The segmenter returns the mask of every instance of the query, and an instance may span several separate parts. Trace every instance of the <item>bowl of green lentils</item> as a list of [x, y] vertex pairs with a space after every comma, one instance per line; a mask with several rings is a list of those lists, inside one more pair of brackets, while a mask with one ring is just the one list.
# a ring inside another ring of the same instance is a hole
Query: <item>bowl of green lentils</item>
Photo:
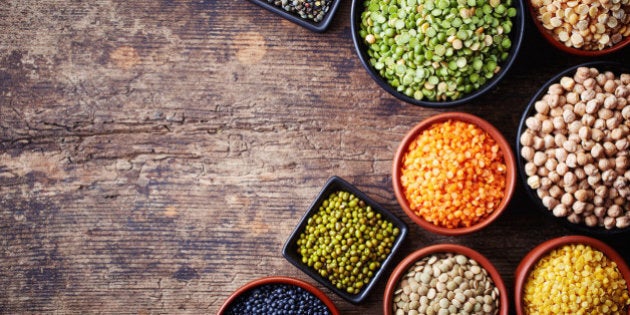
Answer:
[[339, 177], [333, 175], [326, 183], [285, 243], [282, 253], [287, 260], [314, 279], [348, 301], [357, 304], [363, 302], [393, 260], [409, 230], [404, 222], [351, 184]]
[[430, 107], [450, 107], [467, 103], [494, 88], [505, 75], [515, 61], [523, 39], [524, 25], [524, 5], [520, 0], [353, 0], [351, 11], [351, 24], [354, 46], [363, 66], [378, 85], [399, 99], [415, 105]]

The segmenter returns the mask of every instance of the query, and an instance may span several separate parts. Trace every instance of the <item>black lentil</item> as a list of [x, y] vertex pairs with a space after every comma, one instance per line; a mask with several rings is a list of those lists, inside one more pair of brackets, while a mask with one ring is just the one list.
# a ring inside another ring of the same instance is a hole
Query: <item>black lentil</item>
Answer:
[[234, 301], [223, 315], [250, 315], [272, 315], [276, 314], [281, 315], [303, 315], [327, 315], [331, 313], [325, 304], [313, 294], [298, 286], [286, 284], [267, 284], [252, 289], [246, 292]]
[[371, 207], [351, 193], [343, 191], [339, 191], [331, 194], [321, 205], [318, 212], [308, 219], [308, 223], [297, 241], [298, 251], [302, 258], [302, 262], [315, 270], [323, 277], [329, 280], [337, 288], [351, 294], [358, 294], [365, 285], [367, 285], [391, 251], [396, 238], [401, 231]]
[[267, 2], [279, 7], [288, 12], [295, 14], [300, 17], [304, 19], [311, 20], [315, 22], [319, 22], [323, 20], [330, 8], [332, 0], [267, 0]]

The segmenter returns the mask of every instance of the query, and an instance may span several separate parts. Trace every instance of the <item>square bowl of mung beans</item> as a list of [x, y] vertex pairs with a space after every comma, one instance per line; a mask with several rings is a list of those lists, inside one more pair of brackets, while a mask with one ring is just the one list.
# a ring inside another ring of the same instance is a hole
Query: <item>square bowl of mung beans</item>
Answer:
[[323, 188], [312, 203], [287, 240], [282, 251], [284, 257], [299, 269], [346, 300], [358, 305], [366, 298], [392, 262], [396, 253], [401, 246], [408, 232], [406, 224], [391, 212], [381, 206], [357, 188], [340, 177], [334, 176], [329, 178]]
[[341, 0], [249, 0], [252, 2], [292, 22], [308, 29], [314, 32], [324, 32], [330, 25]]

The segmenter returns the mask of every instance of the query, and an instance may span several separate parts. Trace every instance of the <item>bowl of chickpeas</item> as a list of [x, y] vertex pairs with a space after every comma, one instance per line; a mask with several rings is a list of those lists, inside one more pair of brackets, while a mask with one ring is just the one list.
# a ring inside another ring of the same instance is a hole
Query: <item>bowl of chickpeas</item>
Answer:
[[409, 130], [399, 145], [392, 164], [392, 181], [396, 199], [403, 210], [412, 221], [428, 231], [439, 234], [453, 236], [469, 234], [485, 228], [501, 216], [511, 199], [516, 185], [516, 163], [514, 154], [510, 146], [499, 130], [487, 121], [477, 116], [461, 112], [448, 112], [426, 118]]
[[325, 184], [285, 243], [281, 253], [292, 264], [341, 297], [354, 304], [358, 304], [364, 301], [382, 277], [400, 249], [408, 232], [406, 224], [394, 214], [380, 205], [356, 187], [338, 176], [332, 176]]
[[415, 0], [399, 1], [377, 0], [353, 0], [351, 10], [351, 28], [355, 50], [363, 66], [375, 82], [383, 89], [400, 100], [416, 105], [435, 108], [452, 107], [470, 102], [494, 88], [503, 78], [516, 60], [524, 36], [524, 6], [521, 0], [463, 0], [459, 1], [437, 0]]
[[408, 314], [490, 314], [507, 315], [509, 308], [508, 292], [499, 272], [489, 259], [480, 253], [468, 247], [457, 244], [442, 243], [429, 246], [416, 250], [403, 259], [392, 272], [386, 285], [383, 302], [383, 314], [387, 315]]
[[622, 257], [611, 247], [602, 241], [588, 236], [578, 235], [569, 235], [548, 240], [533, 248], [521, 261], [516, 270], [514, 292], [516, 315], [533, 314], [630, 314], [630, 300], [628, 288], [630, 281], [630, 269]]
[[606, 235], [630, 232], [630, 165], [628, 151], [630, 144], [630, 71], [627, 65], [610, 62], [589, 62], [565, 69], [545, 83], [531, 99], [522, 116], [517, 134], [516, 149], [518, 156], [518, 169], [526, 191], [530, 198], [543, 213], [557, 219], [563, 224], [574, 231], [594, 235]]
[[583, 1], [561, 0], [525, 0], [534, 23], [540, 34], [554, 47], [566, 53], [579, 56], [596, 57], [618, 52], [630, 44], [630, 4], [626, 1]]

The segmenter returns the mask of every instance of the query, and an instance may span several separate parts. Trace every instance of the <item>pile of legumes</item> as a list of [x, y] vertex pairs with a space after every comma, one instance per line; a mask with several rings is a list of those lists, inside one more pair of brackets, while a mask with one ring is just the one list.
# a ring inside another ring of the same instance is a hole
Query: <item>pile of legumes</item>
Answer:
[[491, 314], [498, 313], [500, 300], [499, 291], [485, 269], [474, 260], [464, 255], [448, 253], [438, 253], [423, 258], [415, 263], [401, 279], [394, 292], [393, 313], [397, 315], [408, 314]]
[[510, 48], [512, 44], [509, 38], [513, 25], [511, 20], [517, 13], [510, 0], [368, 0], [365, 4], [365, 10], [361, 16], [360, 35], [368, 46], [369, 62], [389, 84], [401, 93], [418, 100], [441, 101], [456, 100], [478, 88], [500, 71], [500, 64], [508, 58]]
[[267, 284], [254, 288], [246, 292], [231, 303], [224, 315], [239, 315], [243, 314], [260, 315], [287, 314], [308, 314], [327, 315], [331, 313], [325, 304], [314, 295], [299, 286], [284, 284]]
[[404, 193], [410, 207], [418, 216], [435, 225], [448, 228], [470, 227], [482, 221], [499, 206], [504, 196], [507, 168], [500, 147], [489, 134], [474, 124], [456, 120], [435, 123], [421, 133], [411, 142], [403, 159], [401, 168], [401, 181]]
[[536, 12], [537, 16], [535, 16], [554, 38], [569, 47], [586, 50], [600, 50], [611, 47], [630, 35], [630, 1], [625, 0], [578, 1], [574, 0], [530, 0], [532, 5]]
[[523, 290], [523, 301], [526, 314], [627, 314], [627, 308], [630, 303], [627, 284], [614, 262], [609, 259], [604, 253], [587, 245], [577, 244], [571, 244], [555, 249], [538, 261], [528, 276]]
[[345, 191], [338, 191], [329, 195], [317, 211], [308, 220], [304, 232], [301, 233], [297, 242], [298, 252], [302, 258], [302, 262], [313, 268], [323, 277], [328, 279], [334, 286], [351, 294], [358, 294], [363, 287], [368, 284], [371, 279], [391, 251], [396, 238], [401, 231], [371, 207], [354, 195]]
[[618, 77], [611, 72], [601, 72], [594, 68], [579, 67], [574, 75], [561, 78], [559, 82], [551, 85], [545, 95], [534, 104], [535, 112], [525, 120], [526, 128], [519, 139], [522, 146], [520, 154], [526, 160], [525, 169], [528, 186], [535, 190], [545, 207], [558, 217], [566, 217], [569, 222], [594, 227], [603, 227], [607, 229], [630, 227], [630, 175], [628, 149], [630, 145], [630, 74], [622, 74]]
[[321, 22], [325, 16], [330, 8], [332, 0], [267, 0], [267, 2], [279, 7], [286, 11], [297, 15], [304, 19], [311, 20], [315, 22]]

